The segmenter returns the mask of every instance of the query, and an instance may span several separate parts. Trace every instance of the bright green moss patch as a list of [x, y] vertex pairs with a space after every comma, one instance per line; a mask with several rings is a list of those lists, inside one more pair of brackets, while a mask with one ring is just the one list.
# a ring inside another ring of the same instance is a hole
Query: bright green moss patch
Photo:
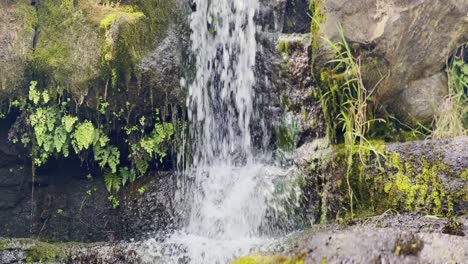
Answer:
[[101, 28], [106, 29], [110, 28], [111, 25], [119, 21], [123, 21], [127, 23], [133, 24], [134, 23], [139, 19], [144, 17], [144, 14], [141, 12], [127, 12], [117, 11], [107, 15], [102, 21], [101, 19], [100, 26]]
[[[444, 185], [439, 177], [439, 173], [449, 173], [445, 165], [441, 163], [427, 161], [423, 158], [421, 172], [417, 173], [412, 168], [411, 162], [403, 162], [398, 153], [393, 153], [389, 164], [397, 171], [392, 175], [390, 175], [389, 180], [384, 186], [384, 190], [388, 197], [389, 205], [395, 208], [402, 208], [406, 211], [424, 211], [431, 214], [441, 214], [444, 201], [446, 197], [446, 191]], [[450, 211], [450, 207], [446, 210]]]
[[294, 258], [289, 258], [282, 256], [274, 255], [270, 256], [266, 255], [254, 254], [252, 255], [240, 258], [230, 263], [233, 264], [303, 264], [304, 262], [304, 257]]

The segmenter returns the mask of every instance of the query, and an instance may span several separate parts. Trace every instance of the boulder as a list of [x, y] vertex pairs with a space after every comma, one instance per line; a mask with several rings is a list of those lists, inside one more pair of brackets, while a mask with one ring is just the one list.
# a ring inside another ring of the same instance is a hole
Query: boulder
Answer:
[[444, 70], [447, 60], [459, 46], [468, 40], [468, 6], [464, 0], [444, 0], [428, 1], [412, 0], [408, 1], [396, 0], [354, 0], [350, 1], [340, 0], [323, 1], [322, 9], [326, 20], [321, 26], [321, 34], [334, 42], [341, 41], [337, 26], [342, 25], [346, 40], [353, 45], [353, 49], [358, 50], [365, 55], [361, 57], [363, 66], [367, 63], [368, 58], [379, 58], [382, 62], [379, 67], [380, 77], [371, 83], [367, 83], [367, 87], [371, 89], [378, 84], [376, 99], [394, 113], [409, 121], [429, 122], [438, 112], [441, 101], [448, 91]]

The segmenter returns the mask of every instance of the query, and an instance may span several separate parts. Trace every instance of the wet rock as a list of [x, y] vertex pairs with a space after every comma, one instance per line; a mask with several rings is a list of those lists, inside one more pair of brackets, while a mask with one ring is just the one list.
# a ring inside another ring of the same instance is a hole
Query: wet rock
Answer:
[[54, 241], [107, 241], [114, 233], [116, 237], [123, 236], [122, 227], [118, 211], [113, 209], [108, 199], [108, 195], [102, 179], [98, 178], [90, 180], [86, 179], [85, 173], [81, 170], [79, 162], [61, 162], [61, 166], [38, 170], [34, 183], [34, 196], [33, 196], [31, 173], [30, 167], [19, 165], [12, 165], [5, 167], [0, 167], [1, 172], [9, 172], [6, 174], [0, 174], [0, 179], [4, 179], [0, 188], [0, 236], [13, 237], [29, 237], [33, 236]]
[[309, 0], [288, 0], [286, 5], [284, 22], [283, 33], [306, 33], [310, 32], [310, 28], [311, 18], [309, 10], [309, 6], [310, 2]]
[[[400, 116], [409, 120], [415, 119], [424, 122], [432, 119], [437, 110], [442, 98], [447, 92], [447, 85], [442, 75], [446, 60], [458, 46], [467, 41], [468, 31], [466, 16], [468, 7], [464, 1], [455, 0], [445, 1], [420, 1], [416, 0], [406, 1], [395, 0], [391, 1], [380, 0], [376, 1], [364, 0], [343, 1], [339, 0], [331, 0], [324, 3], [323, 8], [326, 18], [321, 28], [323, 35], [335, 42], [340, 40], [338, 29], [339, 23], [343, 26], [346, 39], [355, 47], [364, 51], [365, 55], [361, 56], [364, 65], [367, 58], [381, 58], [389, 66], [381, 68], [381, 82], [378, 86], [376, 99]], [[434, 105], [428, 105], [428, 100], [435, 101]], [[368, 88], [373, 88], [375, 84], [368, 84]]]
[[175, 195], [177, 186], [175, 180], [175, 175], [171, 173], [159, 173], [150, 176], [135, 183], [124, 196], [124, 203], [122, 211], [124, 222], [129, 223], [126, 227], [125, 233], [125, 237], [130, 238], [140, 238], [145, 237], [151, 234], [163, 231], [170, 232], [176, 226]]
[[183, 45], [181, 35], [180, 28], [178, 29], [172, 24], [166, 34], [165, 38], [158, 43], [157, 47], [144, 57], [138, 66], [142, 75], [142, 81], [147, 91], [148, 95], [146, 99], [152, 101], [147, 103], [161, 107], [168, 105], [176, 105], [183, 106], [185, 101], [185, 95], [182, 90], [180, 81], [182, 77], [182, 65], [183, 61], [182, 56]]

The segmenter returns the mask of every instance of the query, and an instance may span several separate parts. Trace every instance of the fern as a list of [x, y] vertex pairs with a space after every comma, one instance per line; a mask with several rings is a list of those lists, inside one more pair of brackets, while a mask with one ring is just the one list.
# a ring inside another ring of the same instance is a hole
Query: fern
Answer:
[[117, 174], [113, 173], [105, 173], [104, 177], [106, 188], [109, 193], [114, 192], [116, 192], [115, 193], [119, 191], [121, 186], [121, 180], [119, 176]]
[[117, 167], [120, 163], [120, 152], [117, 148], [112, 146], [104, 148], [100, 147], [102, 146], [97, 145], [94, 149], [94, 160], [99, 163], [99, 166], [104, 169], [107, 165], [111, 169], [112, 173], [116, 173], [117, 171]]
[[85, 121], [77, 126], [72, 136], [73, 138], [73, 142], [72, 142], [75, 152], [78, 154], [80, 151], [88, 149], [93, 144], [94, 138], [95, 129], [93, 125], [90, 121]]
[[67, 133], [63, 127], [58, 127], [55, 131], [53, 142], [54, 142], [54, 146], [56, 150], [56, 152], [61, 152], [63, 149], [66, 143], [67, 139]]

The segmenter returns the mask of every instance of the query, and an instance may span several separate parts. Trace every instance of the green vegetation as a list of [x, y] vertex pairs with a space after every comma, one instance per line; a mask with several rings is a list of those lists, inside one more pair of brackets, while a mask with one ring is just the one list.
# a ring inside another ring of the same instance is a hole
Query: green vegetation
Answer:
[[448, 84], [449, 88], [449, 94], [441, 106], [440, 113], [436, 116], [432, 133], [432, 138], [444, 138], [468, 135], [468, 68], [468, 64], [464, 61], [463, 57], [468, 44], [464, 44], [454, 56], [452, 62], [447, 63]]
[[[163, 121], [167, 114], [155, 110], [156, 106], [163, 106], [165, 102], [142, 99], [143, 94], [154, 91], [143, 91], [141, 87], [141, 71], [137, 66], [141, 60], [162, 38], [170, 22], [176, 19], [173, 1], [153, 0], [108, 1], [92, 0], [45, 0], [32, 7], [29, 1], [21, 0], [11, 5], [2, 6], [0, 13], [10, 21], [20, 23], [18, 43], [14, 43], [21, 60], [27, 60], [32, 75], [16, 85], [20, 86], [10, 98], [7, 106], [1, 102], [0, 117], [4, 117], [14, 108], [18, 109], [19, 116], [11, 129], [10, 140], [26, 148], [31, 154], [34, 180], [36, 168], [42, 166], [51, 159], [77, 157], [89, 164], [94, 163], [102, 170], [108, 191], [112, 194], [110, 199], [114, 206], [118, 204], [116, 193], [126, 184], [134, 182], [137, 177], [145, 175], [150, 167], [160, 167], [173, 143], [174, 124]], [[11, 86], [8, 80], [2, 81], [1, 88], [5, 85]], [[20, 42], [27, 38], [27, 44]], [[33, 48], [30, 43], [34, 37]], [[30, 82], [29, 91], [26, 85]], [[95, 166], [87, 166], [94, 170]]]
[[29, 263], [49, 263], [54, 262], [58, 259], [63, 259], [65, 256], [65, 252], [63, 248], [59, 245], [51, 244], [37, 241], [34, 245], [26, 250], [26, 261]]
[[[25, 147], [30, 149], [33, 162], [33, 175], [35, 166], [41, 166], [47, 162], [50, 157], [68, 157], [70, 153], [70, 148], [83, 160], [88, 160], [92, 152], [94, 154], [92, 160], [97, 163], [104, 172], [107, 190], [111, 193], [116, 193], [129, 182], [133, 183], [137, 176], [145, 175], [150, 164], [156, 159], [161, 162], [167, 154], [174, 131], [173, 124], [160, 122], [159, 111], [155, 112], [154, 118], [141, 117], [138, 125], [127, 129], [125, 141], [130, 152], [125, 163], [130, 163], [130, 169], [120, 166], [122, 160], [121, 153], [118, 146], [110, 144], [110, 139], [105, 132], [105, 126], [93, 124], [90, 120], [82, 120], [77, 116], [71, 115], [68, 109], [68, 100], [64, 97], [51, 97], [47, 90], [41, 91], [37, 90], [37, 82], [33, 81], [30, 86], [28, 98], [21, 98], [12, 104], [21, 111], [23, 117], [19, 120], [24, 120], [27, 126], [18, 129], [17, 133], [19, 137], [12, 138], [14, 143], [22, 143]], [[119, 205], [113, 194], [110, 199], [115, 207]], [[153, 127], [148, 135], [145, 131], [152, 123]]]
[[320, 32], [321, 23], [325, 22], [325, 16], [323, 12], [322, 7], [324, 0], [311, 0], [310, 3], [309, 8], [312, 18], [311, 26], [310, 30], [312, 39], [310, 40], [312, 41], [311, 46], [312, 50], [311, 63], [312, 76], [315, 76], [314, 72], [315, 60], [318, 51], [321, 43]]
[[[335, 58], [328, 63], [333, 66], [320, 73], [320, 82], [321, 88], [319, 91], [320, 101], [327, 126], [326, 131], [331, 142], [337, 142], [339, 137], [342, 133], [346, 155], [346, 161], [347, 169], [345, 178], [348, 189], [348, 195], [351, 217], [354, 215], [354, 193], [351, 187], [350, 176], [353, 167], [357, 166], [355, 156], [358, 156], [358, 164], [364, 167], [368, 166], [366, 153], [371, 153], [377, 157], [377, 161], [384, 156], [382, 151], [370, 141], [367, 138], [368, 132], [375, 122], [385, 122], [380, 119], [375, 119], [372, 117], [371, 98], [373, 91], [368, 91], [364, 85], [362, 80], [360, 58], [354, 58], [349, 46], [344, 37], [343, 29], [340, 27], [341, 42], [334, 43], [327, 41], [335, 54]], [[376, 164], [380, 167], [380, 163]]]

